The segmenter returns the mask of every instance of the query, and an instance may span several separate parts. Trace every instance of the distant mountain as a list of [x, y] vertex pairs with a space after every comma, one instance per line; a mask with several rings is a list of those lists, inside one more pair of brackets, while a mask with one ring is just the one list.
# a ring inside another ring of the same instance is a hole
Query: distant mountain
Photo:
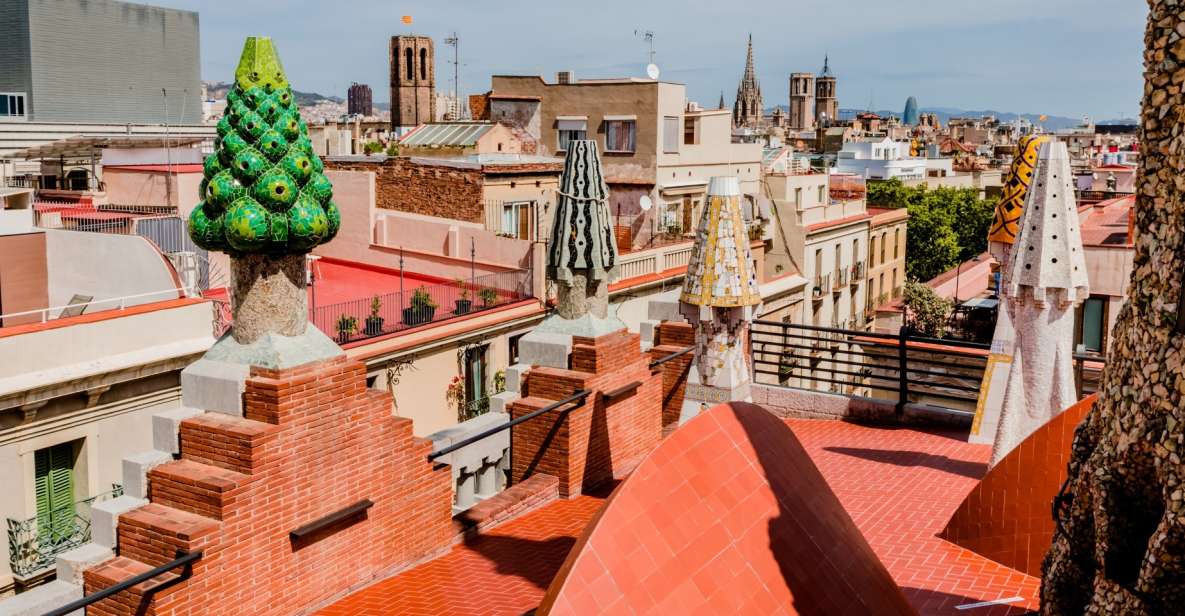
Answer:
[[[293, 92], [297, 103], [300, 107], [315, 105], [320, 102], [325, 101], [336, 103], [345, 103], [344, 98], [294, 90]], [[209, 98], [216, 99], [223, 99], [233, 84], [218, 82], [203, 82], [207, 89], [207, 94]]]

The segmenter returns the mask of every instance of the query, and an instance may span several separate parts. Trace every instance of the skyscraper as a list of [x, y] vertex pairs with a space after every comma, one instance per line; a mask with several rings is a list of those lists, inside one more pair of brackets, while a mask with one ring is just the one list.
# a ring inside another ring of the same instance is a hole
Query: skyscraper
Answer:
[[916, 97], [910, 96], [906, 102], [903, 114], [903, 124], [910, 126], [916, 126], [919, 122], [919, 112]]
[[372, 91], [369, 85], [354, 82], [350, 87], [348, 91], [348, 114], [355, 115], [369, 116], [373, 115], [372, 95]]
[[753, 54], [752, 35], [749, 36], [746, 64], [742, 79], [738, 86], [733, 112], [733, 126], [755, 128], [760, 124], [763, 116], [763, 105], [760, 84], [756, 81]]

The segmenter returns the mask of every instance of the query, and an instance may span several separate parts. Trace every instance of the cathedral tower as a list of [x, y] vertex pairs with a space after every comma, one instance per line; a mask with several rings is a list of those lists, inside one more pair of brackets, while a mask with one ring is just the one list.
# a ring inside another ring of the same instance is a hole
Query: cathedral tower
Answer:
[[389, 49], [390, 55], [391, 122], [393, 131], [435, 121], [435, 72], [433, 42], [430, 37], [409, 35], [392, 36]]
[[752, 38], [750, 34], [748, 46], [746, 65], [742, 79], [738, 86], [733, 112], [733, 127], [742, 127], [755, 128], [761, 123], [763, 116], [763, 105], [760, 84], [756, 81], [754, 65]]
[[817, 124], [824, 127], [838, 120], [838, 102], [836, 92], [837, 80], [831, 72], [829, 66], [829, 59], [826, 55], [822, 71], [818, 76], [815, 82], [815, 116]]
[[796, 131], [814, 130], [816, 119], [815, 106], [816, 86], [814, 73], [794, 73], [790, 75], [789, 118], [789, 129]]

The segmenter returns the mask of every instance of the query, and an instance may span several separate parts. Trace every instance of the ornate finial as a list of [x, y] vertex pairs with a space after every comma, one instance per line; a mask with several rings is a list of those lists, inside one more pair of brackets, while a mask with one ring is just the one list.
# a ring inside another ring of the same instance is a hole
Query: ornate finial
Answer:
[[592, 278], [599, 280], [608, 277], [616, 265], [617, 251], [612, 228], [611, 218], [607, 203], [608, 189], [604, 179], [596, 142], [592, 140], [574, 140], [569, 142], [562, 175], [549, 253], [548, 267], [550, 276], [557, 281], [570, 281], [575, 272], [586, 273]]
[[1017, 145], [1018, 151], [1004, 180], [1002, 195], [996, 207], [993, 223], [990, 228], [988, 238], [997, 259], [1004, 260], [1008, 257], [1011, 246], [1015, 241], [1018, 231], [1017, 225], [1022, 214], [1042, 145], [1050, 139], [1046, 136], [1030, 135], [1020, 139]]
[[820, 77], [832, 77], [829, 67], [829, 55], [825, 54], [825, 60], [823, 68]]

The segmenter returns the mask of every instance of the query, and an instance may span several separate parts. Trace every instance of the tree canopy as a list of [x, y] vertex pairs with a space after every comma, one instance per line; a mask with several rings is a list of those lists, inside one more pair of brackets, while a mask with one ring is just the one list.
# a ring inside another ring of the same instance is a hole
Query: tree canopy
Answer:
[[892, 208], [906, 208], [910, 215], [907, 238], [906, 273], [910, 279], [926, 281], [985, 251], [987, 247], [987, 233], [991, 223], [995, 205], [994, 200], [980, 199], [975, 188], [947, 188], [907, 187], [897, 178], [885, 181], [868, 182], [868, 205]]

